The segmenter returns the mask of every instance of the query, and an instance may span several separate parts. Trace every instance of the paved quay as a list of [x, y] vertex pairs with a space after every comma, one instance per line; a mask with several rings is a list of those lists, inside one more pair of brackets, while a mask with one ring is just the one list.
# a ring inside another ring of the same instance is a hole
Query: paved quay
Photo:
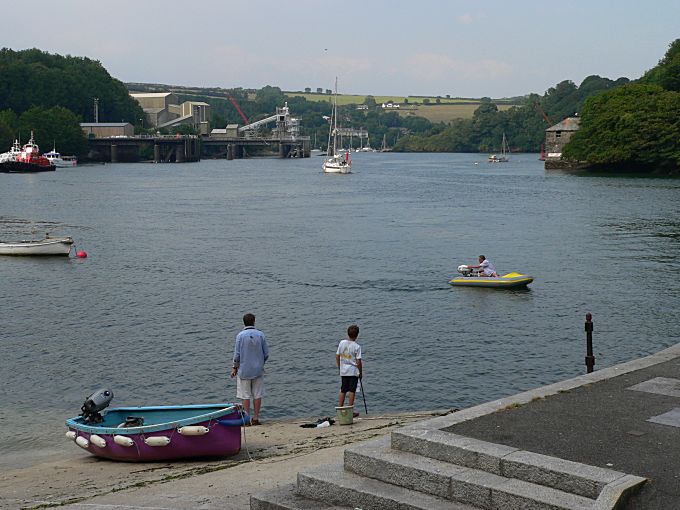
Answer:
[[447, 429], [453, 433], [589, 465], [609, 468], [649, 479], [623, 508], [642, 510], [669, 510], [680, 509], [680, 350], [677, 346], [656, 355], [607, 369], [601, 373], [593, 372], [593, 379], [602, 378], [591, 384], [589, 376], [583, 379], [584, 385], [571, 388], [568, 381], [563, 388], [555, 387], [558, 393], [545, 397], [540, 396], [526, 404], [516, 406], [511, 403], [503, 410], [460, 423]]

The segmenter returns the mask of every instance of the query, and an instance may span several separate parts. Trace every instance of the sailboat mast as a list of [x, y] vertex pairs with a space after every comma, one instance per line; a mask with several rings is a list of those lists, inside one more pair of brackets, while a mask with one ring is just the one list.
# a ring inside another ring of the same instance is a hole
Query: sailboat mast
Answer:
[[334, 135], [333, 140], [333, 153], [336, 154], [337, 152], [337, 84], [338, 80], [336, 76], [335, 81], [334, 103], [333, 110], [333, 118], [334, 122], [333, 131]]

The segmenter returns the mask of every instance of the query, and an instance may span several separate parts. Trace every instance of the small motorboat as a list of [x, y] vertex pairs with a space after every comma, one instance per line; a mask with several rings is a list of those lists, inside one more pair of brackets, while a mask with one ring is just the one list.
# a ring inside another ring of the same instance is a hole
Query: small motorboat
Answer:
[[25, 256], [44, 256], [48, 255], [52, 256], [57, 255], [64, 256], [68, 256], [74, 243], [73, 237], [53, 237], [46, 235], [45, 239], [39, 240], [4, 241], [0, 241], [0, 255]]
[[113, 396], [112, 390], [101, 389], [88, 397], [82, 407], [83, 414], [66, 421], [67, 431], [66, 436], [80, 447], [96, 456], [114, 460], [142, 462], [204, 457], [224, 457], [238, 454], [241, 448], [241, 426], [248, 424], [251, 420], [242, 410], [240, 404], [229, 403], [190, 405], [112, 408], [100, 414], [101, 410], [107, 407]]
[[58, 168], [71, 167], [77, 166], [77, 156], [66, 156], [56, 152], [56, 148], [53, 148], [53, 150], [43, 154], [50, 162], [54, 166]]
[[528, 286], [535, 279], [531, 276], [522, 274], [521, 273], [513, 272], [497, 277], [492, 277], [480, 276], [480, 271], [475, 268], [471, 268], [465, 264], [458, 267], [458, 272], [463, 275], [452, 279], [448, 282], [453, 286], [463, 286], [482, 287], [506, 289], [519, 288]]

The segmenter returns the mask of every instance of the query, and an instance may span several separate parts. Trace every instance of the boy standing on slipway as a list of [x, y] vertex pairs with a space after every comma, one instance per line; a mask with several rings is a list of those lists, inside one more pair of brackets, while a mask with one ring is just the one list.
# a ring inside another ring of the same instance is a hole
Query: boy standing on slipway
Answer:
[[362, 370], [361, 347], [357, 342], [359, 331], [359, 327], [355, 325], [348, 326], [347, 334], [348, 338], [340, 341], [336, 354], [336, 366], [338, 367], [341, 378], [341, 389], [339, 395], [338, 407], [343, 407], [345, 402], [345, 396], [349, 393], [349, 406], [353, 406], [354, 404], [356, 390], [359, 380], [362, 376]]

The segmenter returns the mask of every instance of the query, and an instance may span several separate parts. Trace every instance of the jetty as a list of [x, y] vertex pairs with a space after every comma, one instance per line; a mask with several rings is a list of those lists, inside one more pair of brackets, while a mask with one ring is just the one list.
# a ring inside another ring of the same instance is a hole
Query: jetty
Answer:
[[[300, 126], [299, 119], [293, 118], [286, 103], [271, 116], [243, 125], [231, 124], [222, 129], [213, 129], [210, 133], [201, 135], [134, 135], [134, 127], [128, 123], [84, 123], [80, 125], [88, 137], [89, 149], [88, 160], [116, 163], [121, 162], [134, 162], [146, 159], [158, 163], [176, 162], [177, 163], [198, 161], [202, 158], [214, 158], [239, 159], [255, 153], [274, 154], [281, 158], [303, 158], [310, 157], [311, 149], [310, 137], [299, 135]], [[269, 124], [275, 125], [270, 129]]]

